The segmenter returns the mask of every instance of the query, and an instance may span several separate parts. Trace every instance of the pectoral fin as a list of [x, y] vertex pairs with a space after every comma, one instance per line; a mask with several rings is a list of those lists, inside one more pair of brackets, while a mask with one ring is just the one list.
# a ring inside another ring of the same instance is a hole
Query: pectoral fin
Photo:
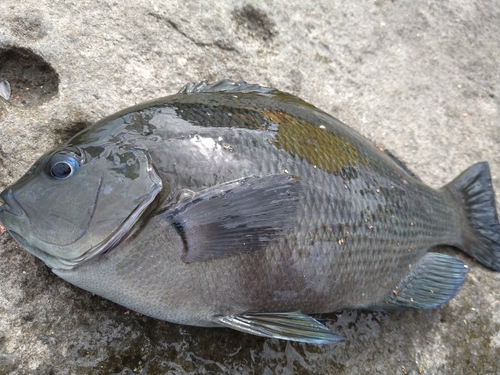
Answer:
[[369, 308], [373, 310], [392, 310], [408, 308], [423, 309], [430, 309], [441, 305], [447, 302], [455, 296], [460, 288], [468, 272], [467, 266], [457, 258], [439, 253], [427, 253], [411, 270], [409, 275], [403, 279], [385, 299], [375, 305]]
[[291, 229], [297, 219], [296, 214], [304, 190], [302, 181], [288, 175], [272, 175], [263, 177], [252, 177], [227, 183], [208, 190], [182, 202], [172, 210], [165, 213], [166, 217], [178, 231], [184, 242], [184, 252], [181, 260], [187, 263], [201, 261], [230, 256], [260, 249], [274, 241], [279, 241], [283, 233]]
[[283, 313], [247, 313], [239, 315], [223, 316], [216, 317], [216, 321], [221, 324], [239, 331], [265, 337], [273, 338], [317, 344], [329, 344], [345, 339], [333, 333], [325, 326], [310, 316], [297, 312], [285, 312]]

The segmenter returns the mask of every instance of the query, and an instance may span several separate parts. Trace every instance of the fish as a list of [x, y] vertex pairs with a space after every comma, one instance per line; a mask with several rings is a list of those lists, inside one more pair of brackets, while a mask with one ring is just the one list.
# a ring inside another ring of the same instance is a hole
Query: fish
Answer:
[[271, 88], [239, 81], [224, 80], [214, 83], [187, 84], [176, 94], [137, 105], [104, 118], [42, 156], [18, 181], [1, 192], [0, 221], [20, 246], [44, 262], [55, 274], [68, 282], [147, 316], [179, 324], [207, 327], [227, 327], [254, 335], [315, 344], [330, 344], [345, 339], [313, 316], [348, 309], [380, 310], [429, 309], [445, 304], [457, 294], [468, 273], [468, 266], [456, 257], [431, 250], [439, 244], [457, 247], [490, 269], [500, 272], [500, 229], [488, 162], [476, 163], [440, 190], [427, 186], [399, 160], [335, 118], [295, 96]]

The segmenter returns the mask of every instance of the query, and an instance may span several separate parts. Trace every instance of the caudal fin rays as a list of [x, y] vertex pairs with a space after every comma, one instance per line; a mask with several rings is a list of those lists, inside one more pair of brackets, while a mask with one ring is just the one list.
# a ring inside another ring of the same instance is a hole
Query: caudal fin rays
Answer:
[[449, 184], [445, 186], [452, 194], [460, 206], [464, 207], [466, 222], [462, 229], [463, 237], [463, 250], [484, 265], [497, 271], [500, 271], [500, 225], [497, 214], [494, 194], [489, 167], [487, 162], [482, 162], [474, 165], [465, 171]]

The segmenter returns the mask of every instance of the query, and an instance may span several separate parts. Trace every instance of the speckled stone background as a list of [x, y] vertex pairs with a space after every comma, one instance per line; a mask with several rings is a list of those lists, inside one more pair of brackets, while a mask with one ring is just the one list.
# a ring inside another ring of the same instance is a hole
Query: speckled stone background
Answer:
[[[0, 188], [4, 188], [21, 176], [41, 154], [102, 117], [139, 102], [173, 93], [188, 81], [231, 79], [272, 86], [299, 96], [342, 120], [375, 142], [389, 149], [430, 185], [440, 187], [476, 161], [489, 160], [498, 201], [500, 183], [500, 1], [298, 1], [292, 0], [260, 1], [74, 0], [1, 0], [0, 5], [0, 81], [6, 79], [12, 84], [12, 97], [7, 101], [0, 97]], [[147, 318], [58, 280], [43, 263], [19, 248], [6, 232], [0, 236], [0, 374], [462, 374], [500, 374], [500, 273], [494, 273], [453, 249], [445, 249], [471, 265], [471, 272], [457, 298], [436, 310], [381, 313], [346, 311], [331, 315], [331, 328], [349, 339], [332, 346], [316, 346], [259, 338], [226, 329], [204, 329], [176, 325]]]

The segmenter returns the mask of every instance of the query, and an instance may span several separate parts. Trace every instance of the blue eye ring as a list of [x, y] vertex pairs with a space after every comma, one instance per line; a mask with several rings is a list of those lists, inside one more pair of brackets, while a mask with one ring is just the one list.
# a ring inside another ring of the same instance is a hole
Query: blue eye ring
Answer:
[[61, 180], [66, 179], [74, 175], [79, 168], [83, 160], [79, 155], [70, 151], [61, 151], [53, 154], [50, 158], [46, 166], [46, 171], [49, 176], [56, 179]]

